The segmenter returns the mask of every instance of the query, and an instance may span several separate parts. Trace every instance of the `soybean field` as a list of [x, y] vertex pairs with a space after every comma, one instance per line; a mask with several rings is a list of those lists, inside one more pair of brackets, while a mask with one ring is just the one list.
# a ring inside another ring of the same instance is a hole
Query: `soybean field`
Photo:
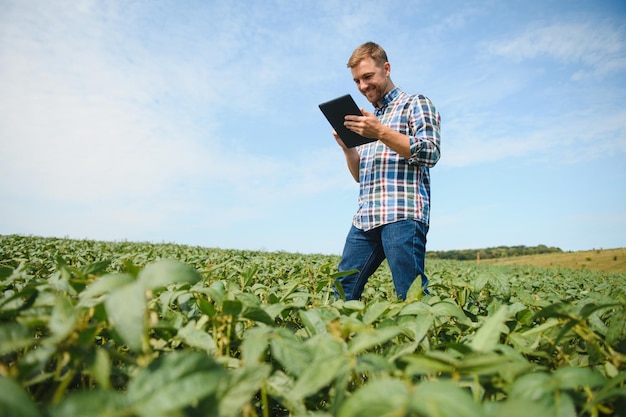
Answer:
[[233, 417], [306, 416], [317, 417], [408, 416], [431, 417], [553, 417], [626, 415], [626, 274], [581, 270], [480, 264], [469, 262], [426, 259], [431, 295], [425, 296], [419, 287], [412, 288], [406, 301], [396, 300], [389, 270], [384, 266], [370, 279], [361, 301], [346, 301], [335, 295], [337, 256], [217, 249], [168, 244], [60, 239], [7, 235], [0, 238], [0, 417], [122, 417], [208, 416]]

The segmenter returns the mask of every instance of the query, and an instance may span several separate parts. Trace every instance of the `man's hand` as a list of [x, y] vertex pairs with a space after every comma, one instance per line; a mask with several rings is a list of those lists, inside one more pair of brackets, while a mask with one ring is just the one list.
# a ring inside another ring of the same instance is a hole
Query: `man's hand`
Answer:
[[361, 109], [363, 116], [346, 115], [344, 124], [347, 128], [365, 137], [378, 139], [401, 156], [408, 159], [412, 157], [411, 153], [409, 137], [393, 130], [390, 128], [381, 124], [374, 114]]
[[360, 156], [355, 148], [348, 148], [335, 131], [333, 129], [333, 135], [337, 142], [344, 152], [349, 171], [356, 182], [359, 182], [359, 174]]
[[379, 138], [380, 128], [383, 127], [375, 115], [361, 108], [362, 116], [354, 115], [346, 115], [344, 124], [348, 129], [365, 137], [370, 138]]
[[344, 152], [349, 149], [347, 147], [345, 144], [339, 136], [335, 130], [333, 130], [332, 134], [339, 145], [344, 151]]

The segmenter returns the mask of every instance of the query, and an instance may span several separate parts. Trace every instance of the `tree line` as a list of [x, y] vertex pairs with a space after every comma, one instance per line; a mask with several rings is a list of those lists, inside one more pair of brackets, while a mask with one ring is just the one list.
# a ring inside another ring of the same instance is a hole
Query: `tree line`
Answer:
[[529, 246], [520, 245], [518, 246], [502, 246], [479, 249], [450, 250], [446, 251], [427, 251], [427, 257], [433, 259], [467, 260], [486, 259], [509, 257], [517, 256], [564, 252], [559, 247], [549, 247], [545, 245]]

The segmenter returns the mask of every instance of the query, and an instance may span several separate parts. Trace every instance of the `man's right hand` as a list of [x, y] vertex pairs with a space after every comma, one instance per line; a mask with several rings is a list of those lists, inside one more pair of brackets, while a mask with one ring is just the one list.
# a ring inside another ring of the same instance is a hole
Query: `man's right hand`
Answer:
[[335, 138], [340, 147], [344, 150], [344, 152], [348, 150], [350, 148], [347, 148], [347, 147], [338, 135], [336, 131], [334, 130], [332, 131], [333, 135]]
[[359, 174], [360, 156], [356, 148], [348, 148], [335, 131], [333, 129], [333, 135], [337, 142], [344, 152], [348, 168], [352, 176], [356, 182], [359, 182]]

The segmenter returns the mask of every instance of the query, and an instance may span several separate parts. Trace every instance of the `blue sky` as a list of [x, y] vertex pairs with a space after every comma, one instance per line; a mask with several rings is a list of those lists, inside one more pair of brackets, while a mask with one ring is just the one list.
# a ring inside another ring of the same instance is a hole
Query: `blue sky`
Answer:
[[340, 253], [355, 210], [358, 188], [345, 167], [344, 158], [317, 104], [349, 92], [363, 108], [371, 108], [356, 89], [345, 63], [354, 48], [367, 40], [378, 42], [388, 51], [393, 82], [409, 93], [423, 93], [432, 99], [442, 115], [442, 159], [432, 170], [432, 212], [428, 250], [468, 249], [504, 245], [549, 245], [568, 250], [626, 247], [626, 2], [616, 0], [402, 1], [118, 1], [0, 0], [0, 234], [179, 243], [212, 247], [310, 253]]

